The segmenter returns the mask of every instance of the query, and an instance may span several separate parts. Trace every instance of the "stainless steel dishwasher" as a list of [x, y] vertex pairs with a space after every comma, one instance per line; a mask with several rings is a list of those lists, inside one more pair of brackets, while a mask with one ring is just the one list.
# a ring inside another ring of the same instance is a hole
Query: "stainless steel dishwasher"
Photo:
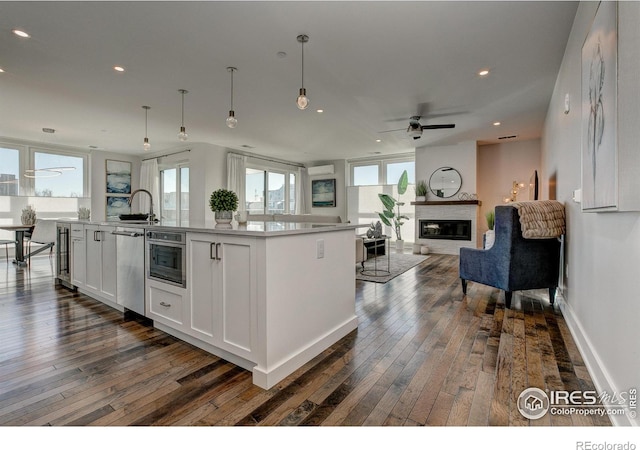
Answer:
[[145, 248], [144, 229], [118, 226], [112, 233], [116, 236], [117, 267], [116, 268], [116, 295], [117, 303], [132, 311], [144, 316], [145, 314], [144, 288], [145, 278]]

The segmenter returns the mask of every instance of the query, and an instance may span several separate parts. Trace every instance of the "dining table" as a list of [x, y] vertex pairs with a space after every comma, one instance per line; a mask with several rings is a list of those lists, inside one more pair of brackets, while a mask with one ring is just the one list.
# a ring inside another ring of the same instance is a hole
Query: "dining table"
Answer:
[[17, 265], [22, 266], [26, 265], [26, 258], [28, 255], [25, 256], [24, 251], [24, 242], [25, 234], [33, 232], [34, 225], [15, 224], [1, 224], [0, 229], [10, 231], [14, 231], [15, 235], [15, 257], [12, 262]]

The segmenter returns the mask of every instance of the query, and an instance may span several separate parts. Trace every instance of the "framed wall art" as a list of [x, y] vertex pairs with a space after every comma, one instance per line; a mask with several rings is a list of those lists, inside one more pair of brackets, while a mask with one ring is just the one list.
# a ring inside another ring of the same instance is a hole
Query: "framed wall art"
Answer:
[[582, 211], [614, 210], [617, 206], [617, 64], [617, 2], [602, 1], [599, 5], [591, 27], [582, 47], [581, 69], [582, 79]]
[[311, 192], [312, 196], [312, 207], [336, 207], [336, 179], [323, 179], [321, 180], [312, 180]]
[[108, 220], [114, 220], [119, 219], [119, 215], [124, 214], [130, 214], [131, 209], [128, 203], [129, 197], [127, 196], [113, 196], [107, 195], [105, 201], [106, 208], [105, 215]]
[[122, 194], [131, 195], [131, 176], [132, 166], [131, 162], [112, 160], [106, 160], [106, 194]]

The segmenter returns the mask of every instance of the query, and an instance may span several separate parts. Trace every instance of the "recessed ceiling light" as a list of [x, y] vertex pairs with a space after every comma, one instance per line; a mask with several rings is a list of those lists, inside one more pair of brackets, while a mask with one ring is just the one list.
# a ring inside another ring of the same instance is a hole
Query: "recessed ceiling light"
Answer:
[[495, 126], [500, 126], [501, 124], [501, 122], [497, 121], [492, 124]]
[[27, 38], [31, 37], [28, 33], [22, 30], [17, 29], [13, 29], [12, 32], [16, 35], [23, 38]]
[[322, 113], [325, 111], [322, 109], [317, 109], [317, 113]]
[[42, 131], [46, 133], [51, 133], [51, 134], [55, 133], [55, 129], [51, 128], [42, 128]]
[[124, 67], [120, 66], [114, 66], [113, 69], [118, 72], [123, 72], [125, 71]]
[[280, 58], [285, 58], [287, 55], [287, 53], [283, 51], [279, 51], [278, 53], [277, 51], [277, 56]]
[[376, 143], [377, 141], [378, 143], [382, 141], [381, 139], [376, 139]]
[[0, 73], [4, 73], [5, 72], [1, 67], [0, 69]]
[[484, 69], [478, 72], [479, 77], [480, 76], [483, 77], [488, 75], [489, 74], [489, 70], [485, 69]]
[[92, 145], [87, 146], [91, 149], [98, 149], [98, 146]]

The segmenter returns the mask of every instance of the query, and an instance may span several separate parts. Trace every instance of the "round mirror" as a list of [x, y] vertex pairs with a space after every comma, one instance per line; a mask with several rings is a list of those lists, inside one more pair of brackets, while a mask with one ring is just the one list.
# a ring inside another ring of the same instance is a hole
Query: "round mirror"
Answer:
[[457, 194], [461, 187], [461, 178], [460, 174], [456, 169], [449, 167], [442, 167], [433, 172], [429, 181], [429, 187], [432, 193], [438, 197], [445, 198], [450, 198]]

